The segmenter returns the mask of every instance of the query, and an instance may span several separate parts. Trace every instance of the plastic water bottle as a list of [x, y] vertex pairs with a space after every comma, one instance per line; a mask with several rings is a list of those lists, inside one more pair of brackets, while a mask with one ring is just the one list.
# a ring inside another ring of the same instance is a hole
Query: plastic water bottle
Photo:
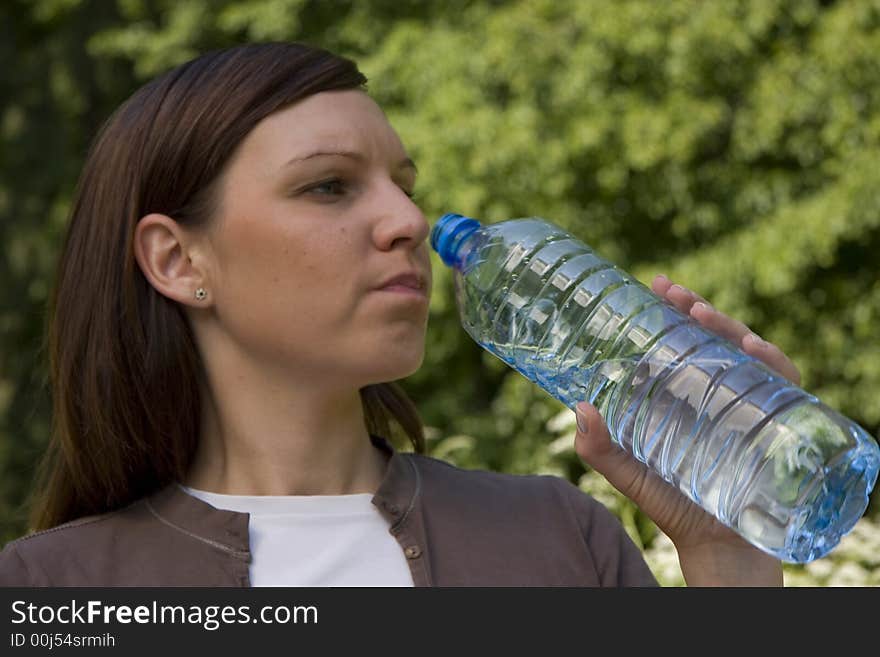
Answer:
[[578, 402], [587, 400], [599, 409], [615, 441], [752, 544], [783, 561], [803, 563], [826, 555], [864, 514], [880, 467], [880, 447], [865, 430], [718, 335], [712, 333], [558, 226], [539, 218], [515, 219], [484, 225], [475, 219], [448, 213], [436, 221], [430, 243], [446, 265], [453, 267], [456, 299], [463, 327], [475, 341], [573, 410]]

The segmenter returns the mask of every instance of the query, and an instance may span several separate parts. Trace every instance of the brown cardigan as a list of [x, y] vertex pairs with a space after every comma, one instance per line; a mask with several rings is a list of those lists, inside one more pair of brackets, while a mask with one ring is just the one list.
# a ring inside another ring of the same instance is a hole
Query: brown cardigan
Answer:
[[[416, 586], [653, 586], [658, 585], [641, 554], [615, 517], [599, 503], [562, 478], [552, 476], [516, 475], [461, 469], [430, 457], [395, 451], [384, 439], [373, 437], [374, 444], [390, 456], [385, 476], [372, 501], [388, 522], [407, 559]], [[216, 509], [173, 484], [118, 511], [86, 517], [9, 542], [0, 554], [0, 586], [249, 586], [248, 514]]]

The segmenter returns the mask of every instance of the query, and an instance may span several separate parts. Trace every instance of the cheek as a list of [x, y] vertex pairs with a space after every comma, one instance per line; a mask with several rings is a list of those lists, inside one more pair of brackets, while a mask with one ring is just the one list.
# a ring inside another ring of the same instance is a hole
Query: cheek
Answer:
[[321, 227], [317, 222], [301, 221], [296, 225], [288, 214], [278, 216], [265, 207], [258, 222], [231, 216], [217, 245], [218, 281], [216, 296], [218, 317], [225, 330], [238, 342], [248, 343], [248, 348], [279, 356], [281, 352], [287, 355], [334, 342], [346, 343], [352, 338], [348, 334], [362, 324], [360, 295], [367, 282], [360, 270], [363, 256], [351, 226]]
[[223, 236], [217, 259], [225, 284], [232, 286], [247, 286], [253, 288], [254, 293], [263, 294], [274, 291], [277, 286], [289, 287], [317, 274], [320, 266], [320, 252], [322, 248], [315, 238], [302, 231], [293, 230], [283, 222], [268, 215], [266, 219], [231, 221]]
[[356, 279], [351, 270], [352, 257], [344, 252], [340, 240], [318, 235], [295, 234], [289, 231], [260, 232], [256, 229], [230, 236], [226, 263], [223, 267], [223, 287], [217, 302], [225, 302], [227, 317], [238, 316], [234, 323], [241, 328], [251, 323], [251, 330], [263, 334], [268, 340], [274, 332], [283, 341], [285, 336], [299, 335], [304, 338], [311, 333], [321, 334], [351, 316], [344, 306], [349, 303], [352, 281]]

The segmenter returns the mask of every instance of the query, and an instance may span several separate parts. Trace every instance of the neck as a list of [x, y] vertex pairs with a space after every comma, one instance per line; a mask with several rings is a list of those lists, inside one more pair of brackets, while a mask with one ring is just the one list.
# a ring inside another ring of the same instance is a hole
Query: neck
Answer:
[[236, 376], [212, 377], [209, 367], [202, 394], [201, 428], [196, 455], [183, 484], [190, 487], [217, 493], [244, 495], [334, 495], [376, 492], [384, 475], [387, 457], [371, 443], [366, 427], [359, 390], [330, 391], [311, 384], [272, 380], [264, 369], [250, 377], [239, 369]]

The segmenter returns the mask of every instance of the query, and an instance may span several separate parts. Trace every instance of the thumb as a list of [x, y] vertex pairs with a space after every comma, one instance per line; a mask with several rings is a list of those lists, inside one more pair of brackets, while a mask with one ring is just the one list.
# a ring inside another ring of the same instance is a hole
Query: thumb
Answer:
[[575, 408], [578, 430], [575, 437], [575, 451], [585, 463], [605, 477], [611, 485], [638, 504], [649, 473], [648, 468], [612, 440], [606, 424], [595, 406], [587, 402], [579, 402]]
[[587, 464], [601, 472], [599, 466], [613, 456], [614, 452], [622, 451], [612, 440], [606, 424], [597, 408], [588, 402], [583, 401], [577, 404], [575, 408], [576, 420], [578, 429], [575, 438], [575, 449], [577, 453]]

